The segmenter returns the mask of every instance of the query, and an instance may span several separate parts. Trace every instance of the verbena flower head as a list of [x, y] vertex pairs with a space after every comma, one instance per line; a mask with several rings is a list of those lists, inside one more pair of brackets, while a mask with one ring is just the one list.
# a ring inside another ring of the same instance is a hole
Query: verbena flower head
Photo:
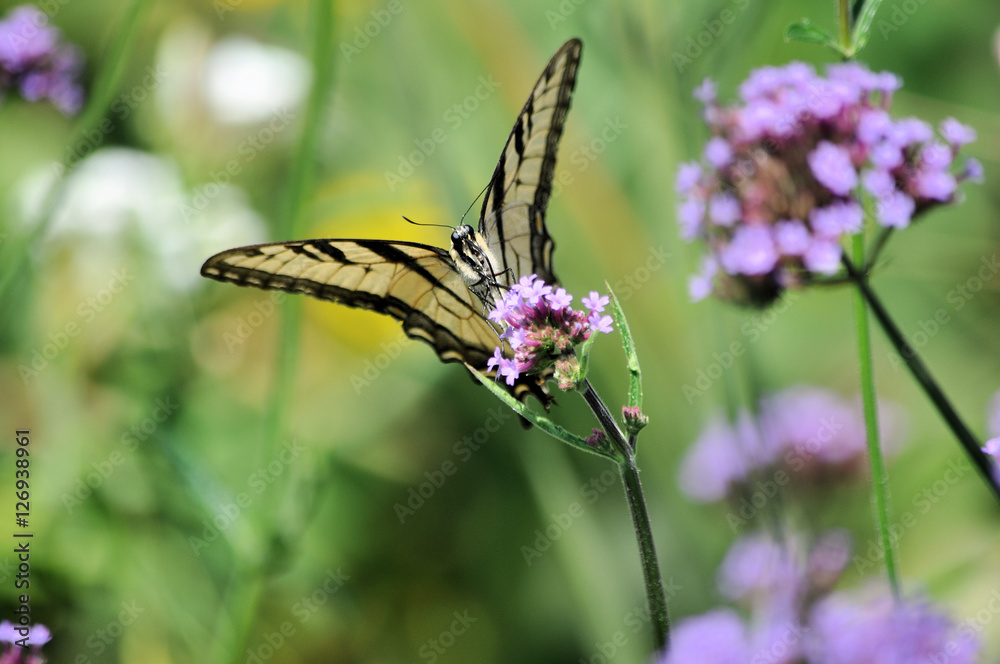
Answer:
[[[40, 650], [43, 645], [51, 640], [51, 634], [48, 628], [42, 624], [36, 624], [30, 627], [26, 636], [21, 630], [24, 628], [14, 626], [8, 621], [3, 621], [0, 625], [0, 664], [41, 664], [46, 660]], [[22, 644], [29, 646], [31, 648], [23, 648]]]
[[845, 593], [834, 593], [815, 605], [809, 616], [809, 636], [806, 642], [807, 661], [811, 664], [838, 664], [842, 662], [901, 664], [913, 662], [937, 662], [943, 664], [974, 664], [979, 644], [972, 630], [960, 629], [943, 613], [925, 600], [919, 598], [897, 603], [885, 596], [865, 600]]
[[678, 623], [673, 631], [671, 647], [667, 655], [660, 660], [659, 664], [743, 664], [748, 661], [749, 649], [746, 628], [741, 617], [732, 609], [720, 609], [704, 614], [688, 618]]
[[622, 416], [627, 430], [631, 435], [636, 435], [644, 428], [648, 425], [649, 419], [641, 410], [638, 406], [622, 406]]
[[[806, 386], [798, 386], [764, 397], [761, 401], [756, 419], [744, 410], [735, 423], [730, 423], [720, 414], [711, 419], [682, 461], [678, 476], [681, 489], [694, 500], [709, 502], [737, 495], [742, 486], [754, 491], [754, 483], [762, 478], [769, 479], [779, 470], [785, 479], [800, 486], [813, 486], [821, 479], [852, 478], [864, 472], [866, 460], [866, 436], [860, 403], [851, 402], [827, 390]], [[887, 455], [897, 451], [902, 438], [901, 418], [897, 409], [883, 402], [879, 408], [883, 442]]]
[[521, 373], [538, 373], [554, 365], [554, 376], [562, 390], [573, 389], [582, 379], [580, 362], [573, 349], [598, 332], [609, 333], [612, 328], [612, 317], [602, 314], [610, 299], [593, 291], [583, 301], [587, 311], [574, 310], [570, 305], [573, 298], [562, 288], [554, 288], [532, 274], [521, 278], [489, 314], [489, 319], [504, 327], [499, 337], [506, 341], [513, 353], [513, 359], [506, 358], [501, 347], [496, 348], [493, 356], [488, 362], [488, 369], [495, 370], [512, 386]]
[[839, 579], [850, 559], [851, 541], [849, 534], [842, 530], [828, 530], [810, 545], [803, 537], [790, 535], [780, 542], [768, 534], [754, 533], [737, 540], [729, 550], [718, 572], [718, 585], [723, 597], [748, 608], [760, 620], [776, 624], [798, 621], [802, 607], [810, 598], [827, 593]]
[[16, 90], [27, 100], [32, 102], [47, 99], [66, 115], [77, 113], [83, 105], [83, 90], [78, 81], [82, 68], [82, 57], [74, 46], [62, 43], [59, 30], [48, 25], [48, 15], [32, 5], [24, 5], [12, 9], [0, 23], [0, 97], [8, 91]]
[[783, 289], [804, 285], [814, 277], [831, 275], [841, 268], [841, 238], [862, 231], [865, 200], [871, 200], [875, 223], [884, 227], [903, 228], [925, 210], [954, 201], [960, 181], [981, 179], [982, 167], [972, 159], [956, 170], [955, 161], [961, 147], [975, 139], [975, 132], [950, 117], [941, 124], [938, 137], [927, 123], [915, 118], [892, 119], [889, 115], [893, 92], [902, 84], [895, 74], [875, 73], [856, 63], [829, 65], [825, 77], [817, 75], [811, 66], [796, 62], [783, 67], [766, 67], [753, 71], [740, 88], [741, 101], [730, 107], [719, 106], [709, 81], [694, 94], [705, 106], [704, 117], [714, 136], [706, 144], [701, 161], [682, 165], [677, 175], [678, 217], [682, 235], [686, 240], [701, 239], [708, 245], [708, 257], [689, 288], [696, 301], [712, 293], [724, 299], [763, 306], [777, 298]]
[[979, 645], [973, 630], [956, 625], [941, 611], [922, 598], [909, 598], [897, 603], [886, 594], [830, 592], [851, 558], [850, 538], [843, 530], [826, 531], [809, 546], [800, 535], [789, 534], [780, 542], [767, 535], [755, 534], [737, 541], [726, 556], [719, 573], [720, 588], [727, 597], [746, 608], [746, 617], [726, 607], [679, 621], [672, 635], [672, 649], [658, 664], [720, 664], [758, 662], [789, 664], [914, 664], [918, 662], [949, 664], [972, 664]]

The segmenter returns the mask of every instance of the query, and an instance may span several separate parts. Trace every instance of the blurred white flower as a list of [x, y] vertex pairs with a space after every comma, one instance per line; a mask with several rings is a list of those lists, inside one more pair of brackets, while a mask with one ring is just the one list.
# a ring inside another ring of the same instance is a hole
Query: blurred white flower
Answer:
[[[222, 186], [195, 214], [185, 213], [191, 197], [184, 189], [179, 172], [172, 162], [159, 156], [124, 148], [101, 149], [88, 156], [70, 176], [54, 214], [43, 250], [69, 237], [75, 243], [73, 259], [82, 278], [91, 273], [103, 275], [109, 265], [118, 266], [138, 249], [152, 259], [165, 284], [179, 290], [189, 290], [200, 282], [199, 269], [203, 260], [216, 251], [236, 245], [262, 241], [266, 236], [264, 221], [247, 205], [245, 193], [235, 185]], [[51, 169], [28, 176], [22, 188], [22, 218], [37, 219], [54, 180]]]
[[157, 69], [166, 73], [157, 91], [157, 106], [164, 119], [179, 130], [201, 125], [207, 121], [209, 125], [249, 125], [267, 122], [276, 112], [299, 108], [307, 93], [312, 78], [309, 63], [298, 53], [279, 47], [263, 44], [244, 36], [231, 36], [215, 42], [210, 28], [196, 21], [186, 20], [176, 23], [166, 30], [157, 55]]
[[237, 124], [251, 124], [266, 121], [278, 111], [298, 106], [307, 93], [311, 77], [308, 62], [297, 53], [278, 47], [261, 44], [246, 37], [234, 36], [219, 41], [211, 49], [205, 61], [204, 94], [213, 115], [221, 122]]

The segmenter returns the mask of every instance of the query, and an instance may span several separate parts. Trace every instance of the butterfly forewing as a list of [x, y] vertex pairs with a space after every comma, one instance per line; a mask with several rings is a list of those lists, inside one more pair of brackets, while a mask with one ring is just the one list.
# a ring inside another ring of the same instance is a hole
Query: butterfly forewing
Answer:
[[486, 239], [493, 254], [499, 262], [495, 272], [506, 274], [502, 278], [508, 285], [523, 275], [534, 273], [549, 283], [555, 282], [551, 261], [553, 242], [546, 229], [544, 221], [554, 173], [558, 145], [575, 85], [583, 44], [574, 38], [565, 43], [549, 61], [533, 88], [512, 129], [486, 191], [480, 217], [480, 232]]

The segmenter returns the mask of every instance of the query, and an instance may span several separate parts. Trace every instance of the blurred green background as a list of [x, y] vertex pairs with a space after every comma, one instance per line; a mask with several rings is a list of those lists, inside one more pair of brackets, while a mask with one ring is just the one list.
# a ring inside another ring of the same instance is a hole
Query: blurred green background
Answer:
[[[32, 615], [56, 635], [45, 650], [53, 662], [597, 662], [617, 631], [627, 635], [612, 661], [645, 662], [650, 646], [636, 549], [617, 472], [518, 425], [486, 391], [378, 315], [210, 282], [197, 276], [200, 263], [215, 251], [277, 237], [310, 79], [307, 4], [266, 0], [150, 2], [116, 92], [102, 142], [75, 139], [72, 119], [10, 96], [0, 103], [0, 251], [35, 229], [58, 162], [81, 162], [3, 303], [0, 337], [1, 515], [13, 515], [13, 430], [28, 427], [32, 441]], [[677, 163], [697, 156], [706, 137], [690, 90], [710, 75], [727, 101], [751, 68], [795, 59], [826, 63], [832, 54], [781, 39], [785, 24], [806, 16], [833, 28], [833, 2], [483, 2], [336, 2], [332, 93], [318, 139], [319, 166], [298, 236], [410, 239], [445, 246], [448, 230], [408, 226], [401, 218], [455, 225], [487, 182], [516, 113], [549, 55], [570, 36], [584, 39], [584, 56], [557, 168], [569, 182], [554, 192], [548, 217], [559, 278], [578, 297], [609, 282], [623, 302], [640, 353], [650, 425], [640, 440], [639, 459], [674, 619], [717, 605], [714, 571], [733, 538], [722, 507], [691, 504], [676, 488], [677, 463], [731, 385], [775, 389], [810, 382], [849, 395], [858, 393], [851, 293], [834, 289], [803, 293], [779, 316], [688, 301], [685, 284], [700, 251], [677, 240], [673, 186]], [[894, 239], [874, 282], [904, 331], [913, 336], [942, 308], [950, 316], [919, 349], [970, 425], [985, 438], [987, 402], [1000, 385], [1000, 354], [995, 352], [1000, 279], [957, 301], [950, 294], [996, 256], [1000, 234], [1000, 72], [995, 43], [1000, 4], [986, 0], [939, 3], [886, 0], [862, 59], [905, 79], [893, 112], [938, 121], [953, 114], [980, 133], [968, 153], [984, 161], [986, 184], [964, 186], [966, 202], [937, 211]], [[998, 506], [970, 471], [946, 489], [900, 538], [901, 568], [909, 589], [923, 588], [960, 622], [983, 612], [1000, 585]], [[940, 480], [960, 449], [875, 330], [879, 393], [907, 413], [908, 444], [889, 467], [896, 513], [915, 512], [914, 497]], [[65, 0], [43, 7], [68, 40], [84, 49], [92, 82], [131, 2]], [[863, 552], [873, 537], [867, 487], [862, 482], [802, 505], [812, 526], [847, 526]], [[610, 405], [622, 403], [626, 385], [620, 346], [612, 336], [596, 345], [592, 381]], [[300, 307], [297, 357], [287, 382], [276, 376], [284, 307]], [[683, 393], [734, 339], [750, 350], [697, 398]], [[563, 394], [554, 418], [584, 434], [594, 425], [581, 400]], [[0, 618], [12, 617], [16, 560], [7, 547], [0, 566]], [[564, 522], [576, 503], [583, 509], [529, 565], [523, 554], [552, 523]], [[844, 586], [881, 582], [879, 569], [851, 570]], [[1000, 656], [1000, 629], [984, 630], [991, 662]]]

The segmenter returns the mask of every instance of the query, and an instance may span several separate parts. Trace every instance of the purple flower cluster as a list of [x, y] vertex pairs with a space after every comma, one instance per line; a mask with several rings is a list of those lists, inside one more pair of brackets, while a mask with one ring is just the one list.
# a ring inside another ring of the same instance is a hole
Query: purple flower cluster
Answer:
[[673, 630], [671, 650], [659, 663], [742, 664], [749, 662], [769, 662], [777, 664], [911, 664], [915, 662], [938, 662], [942, 664], [972, 664], [979, 644], [971, 630], [962, 630], [922, 598], [895, 603], [885, 595], [868, 596], [831, 591], [850, 560], [850, 539], [844, 531], [828, 531], [808, 548], [799, 537], [780, 544], [769, 536], [752, 535], [733, 544], [720, 569], [719, 584], [723, 594], [748, 612], [750, 621], [731, 608], [719, 609], [680, 621]]
[[555, 378], [563, 390], [572, 389], [581, 378], [579, 362], [574, 353], [574, 348], [597, 332], [609, 333], [612, 328], [612, 317], [602, 314], [610, 299], [593, 291], [583, 302], [588, 312], [576, 311], [569, 306], [573, 298], [562, 288], [554, 288], [532, 274], [524, 277], [510, 288], [504, 298], [489, 315], [490, 319], [503, 327], [500, 337], [507, 342], [514, 354], [514, 359], [505, 358], [501, 347], [496, 348], [494, 355], [488, 362], [488, 368], [505, 377], [508, 385], [513, 385], [521, 373], [537, 373], [555, 364]]
[[941, 124], [937, 138], [929, 124], [915, 118], [891, 119], [888, 113], [893, 93], [902, 83], [893, 73], [874, 73], [857, 63], [829, 65], [826, 78], [817, 75], [811, 66], [796, 62], [783, 67], [766, 67], [753, 71], [740, 88], [741, 104], [724, 108], [717, 103], [714, 84], [708, 79], [694, 94], [705, 106], [705, 119], [714, 135], [705, 146], [702, 161], [683, 164], [677, 174], [678, 218], [684, 240], [704, 239], [710, 252], [689, 287], [694, 301], [713, 294], [742, 303], [768, 305], [785, 288], [805, 285], [813, 275], [831, 275], [840, 269], [842, 237], [862, 231], [867, 200], [879, 226], [902, 229], [928, 208], [953, 201], [960, 180], [981, 180], [982, 166], [971, 158], [958, 174], [952, 170], [959, 149], [976, 138], [973, 130], [950, 118]]
[[[0, 664], [42, 664], [45, 660], [40, 651], [40, 647], [51, 640], [51, 634], [45, 625], [37, 624], [29, 628], [27, 634], [23, 633], [23, 628], [16, 627], [8, 621], [3, 621], [0, 625]], [[31, 646], [30, 648], [21, 647], [24, 645]]]
[[32, 102], [48, 99], [63, 113], [68, 115], [78, 113], [83, 104], [83, 90], [78, 81], [82, 68], [82, 57], [75, 47], [62, 43], [59, 30], [49, 25], [47, 15], [32, 5], [25, 5], [14, 8], [0, 23], [0, 95], [9, 90], [18, 90], [25, 99]]
[[[852, 403], [829, 391], [817, 387], [797, 386], [761, 399], [756, 419], [746, 412], [741, 413], [736, 423], [731, 424], [721, 414], [712, 418], [681, 463], [678, 478], [681, 489], [692, 499], [705, 502], [716, 501], [737, 493], [740, 487], [748, 487], [763, 477], [772, 478], [780, 471], [784, 473], [782, 484], [796, 480], [809, 485], [821, 478], [855, 475], [863, 471], [867, 456], [866, 435], [860, 402]], [[883, 449], [890, 454], [897, 449], [902, 438], [901, 419], [897, 410], [886, 404], [880, 404]]]

